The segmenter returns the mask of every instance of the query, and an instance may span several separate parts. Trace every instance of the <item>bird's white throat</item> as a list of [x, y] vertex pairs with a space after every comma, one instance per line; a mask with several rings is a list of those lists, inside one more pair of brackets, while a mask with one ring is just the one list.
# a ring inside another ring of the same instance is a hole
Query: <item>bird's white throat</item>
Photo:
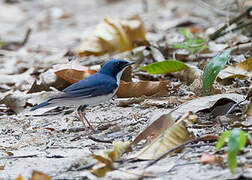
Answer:
[[118, 87], [119, 87], [121, 77], [124, 71], [128, 66], [127, 66], [124, 68], [117, 74], [116, 79]]

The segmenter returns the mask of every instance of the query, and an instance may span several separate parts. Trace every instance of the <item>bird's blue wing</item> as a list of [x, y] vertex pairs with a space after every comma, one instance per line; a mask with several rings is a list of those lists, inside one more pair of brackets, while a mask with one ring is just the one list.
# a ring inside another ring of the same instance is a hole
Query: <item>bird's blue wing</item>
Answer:
[[78, 82], [70, 86], [63, 90], [66, 94], [63, 96], [67, 98], [68, 97], [92, 97], [107, 94], [112, 93], [114, 89], [118, 87], [117, 86], [116, 80], [109, 76], [108, 76], [101, 74], [97, 73], [93, 75], [81, 80]]

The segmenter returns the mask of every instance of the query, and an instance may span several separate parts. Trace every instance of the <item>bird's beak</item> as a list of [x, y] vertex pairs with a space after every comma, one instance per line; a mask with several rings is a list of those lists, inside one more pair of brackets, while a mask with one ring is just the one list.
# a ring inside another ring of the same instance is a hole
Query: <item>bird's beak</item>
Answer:
[[126, 65], [129, 66], [133, 64], [135, 64], [135, 62], [130, 62]]

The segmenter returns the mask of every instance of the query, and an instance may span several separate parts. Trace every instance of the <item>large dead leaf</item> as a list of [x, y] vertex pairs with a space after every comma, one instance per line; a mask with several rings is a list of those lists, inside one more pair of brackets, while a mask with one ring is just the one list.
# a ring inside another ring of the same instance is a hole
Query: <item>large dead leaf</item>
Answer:
[[[194, 113], [208, 109], [211, 109], [216, 103], [216, 102], [220, 100], [221, 101], [223, 100], [228, 103], [226, 103], [226, 104], [230, 103], [232, 101], [236, 102], [236, 103], [241, 101], [245, 99], [246, 97], [243, 95], [232, 93], [234, 94], [219, 94], [210, 96], [206, 96], [194, 99], [185, 103], [181, 105], [175, 110], [171, 113], [172, 118], [175, 119], [190, 111], [191, 111]], [[217, 115], [219, 115], [220, 110], [217, 109], [216, 112]], [[224, 99], [228, 99], [231, 101], [228, 101]], [[220, 105], [223, 105], [221, 102]], [[214, 110], [213, 108], [212, 111]], [[225, 105], [225, 103], [223, 104]], [[223, 108], [225, 108], [224, 106]]]
[[242, 78], [247, 77], [251, 78], [252, 76], [252, 58], [250, 58], [240, 63], [233, 65], [231, 65], [220, 71], [220, 74], [219, 72], [218, 77], [222, 79], [233, 78]]
[[172, 126], [165, 131], [158, 137], [148, 145], [139, 151], [135, 156], [138, 159], [155, 159], [162, 155], [162, 154], [166, 152], [170, 149], [183, 143], [191, 138], [190, 134], [187, 129], [184, 122], [182, 120], [181, 122], [177, 124], [177, 123]]
[[149, 96], [161, 96], [165, 95], [169, 92], [169, 88], [166, 86], [171, 82], [169, 81], [149, 81], [131, 82], [125, 82], [121, 81], [120, 84], [119, 88], [117, 92], [117, 97], [122, 98], [134, 97]]
[[163, 114], [150, 125], [136, 137], [132, 143], [133, 146], [143, 139], [147, 138], [148, 137], [152, 137], [150, 138], [154, 139], [161, 134], [167, 129], [173, 125], [174, 123], [173, 119], [171, 118], [170, 114]]
[[59, 64], [54, 66], [53, 68], [56, 75], [67, 81], [71, 83], [75, 83], [82, 79], [91, 75], [97, 72], [96, 70], [92, 70], [88, 67], [80, 65], [77, 61], [72, 62], [74, 63], [68, 64]]
[[102, 151], [99, 155], [92, 154], [91, 157], [97, 160], [97, 161], [96, 165], [92, 167], [90, 171], [95, 175], [99, 177], [101, 177], [105, 176], [106, 172], [108, 172], [114, 170], [115, 170], [114, 163], [114, 161], [119, 160], [119, 159], [123, 153], [129, 150], [130, 146], [130, 142], [123, 142], [117, 141], [119, 142], [113, 142], [113, 149], [109, 150]]
[[43, 173], [38, 171], [33, 171], [32, 174], [31, 180], [51, 180], [51, 177], [46, 174]]
[[145, 34], [144, 27], [142, 22], [139, 18], [135, 18], [130, 20], [118, 20], [110, 18], [105, 18], [104, 21], [98, 24], [92, 34], [89, 36], [78, 46], [75, 49], [79, 56], [92, 55], [101, 55], [107, 53], [121, 52], [133, 49], [133, 41], [141, 41], [145, 40]]
[[34, 81], [34, 82], [31, 87], [28, 93], [32, 93], [44, 91], [49, 91], [52, 89], [50, 89], [51, 87], [55, 88], [59, 90], [62, 90], [68, 86], [71, 85], [68, 81], [66, 81], [63, 79], [55, 75], [54, 71], [52, 69], [45, 72], [40, 75], [40, 80], [38, 81]]

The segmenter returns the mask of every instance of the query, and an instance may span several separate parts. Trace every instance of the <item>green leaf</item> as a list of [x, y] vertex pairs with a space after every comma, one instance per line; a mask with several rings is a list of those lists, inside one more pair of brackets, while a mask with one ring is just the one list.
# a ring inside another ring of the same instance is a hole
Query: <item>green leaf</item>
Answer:
[[187, 68], [187, 65], [180, 61], [174, 60], [167, 60], [165, 61], [153, 63], [145, 66], [140, 67], [141, 70], [144, 70], [151, 74], [163, 74], [175, 72], [183, 70]]
[[241, 150], [245, 147], [246, 143], [246, 136], [244, 131], [240, 130], [239, 143], [240, 146], [239, 147], [240, 151]]
[[3, 45], [7, 43], [3, 41], [0, 41], [0, 47], [1, 49]]
[[218, 54], [210, 60], [206, 67], [205, 68], [203, 75], [203, 88], [205, 95], [211, 94], [210, 93], [212, 89], [212, 86], [218, 74], [222, 68], [223, 68], [227, 61], [230, 55], [231, 50], [229, 48], [222, 53]]
[[220, 137], [216, 146], [216, 150], [218, 150], [224, 145], [226, 138], [230, 136], [231, 131], [227, 130], [229, 131], [226, 131], [223, 133], [222, 134]]
[[228, 161], [228, 166], [230, 170], [232, 173], [233, 174], [234, 174], [234, 170], [237, 166], [237, 150], [236, 152], [232, 152], [228, 151], [228, 158], [227, 163]]
[[[239, 129], [236, 128], [232, 130], [230, 136], [229, 135], [228, 150], [228, 166], [231, 172], [234, 173], [234, 170], [237, 166], [237, 154], [239, 150], [245, 146], [244, 142], [245, 142], [246, 144], [246, 140], [245, 133]], [[245, 137], [245, 141], [244, 141], [244, 137]]]
[[181, 33], [187, 38], [189, 39], [193, 39], [194, 37], [194, 35], [188, 30], [184, 28], [180, 28], [179, 31]]
[[173, 48], [178, 49], [185, 49], [187, 50], [192, 54], [196, 53], [194, 52], [199, 52], [203, 50], [208, 48], [209, 47], [205, 44], [206, 40], [202, 38], [195, 38], [193, 34], [189, 31], [186, 29], [183, 28], [179, 29], [179, 32], [183, 34], [185, 37], [186, 38], [184, 42], [182, 43], [178, 43], [173, 45]]

